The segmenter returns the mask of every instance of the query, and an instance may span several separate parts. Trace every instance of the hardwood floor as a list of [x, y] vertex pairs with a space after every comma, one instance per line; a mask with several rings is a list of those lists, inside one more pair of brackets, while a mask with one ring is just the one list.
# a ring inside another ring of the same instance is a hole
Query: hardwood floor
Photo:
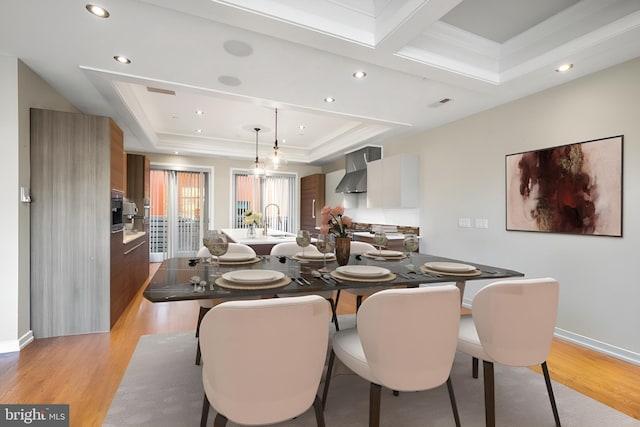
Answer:
[[[191, 301], [152, 304], [141, 296], [143, 287], [109, 333], [92, 334], [36, 340], [20, 352], [0, 354], [0, 402], [5, 404], [14, 403], [45, 404], [65, 403], [70, 405], [71, 426], [101, 426], [140, 336], [148, 334], [194, 330], [197, 318], [198, 303]], [[611, 358], [559, 340], [555, 340], [548, 361], [550, 373], [553, 379], [635, 418], [640, 420], [640, 367]], [[338, 309], [339, 314], [352, 313], [355, 308], [355, 297], [342, 292]], [[151, 276], [159, 265], [151, 265]]]

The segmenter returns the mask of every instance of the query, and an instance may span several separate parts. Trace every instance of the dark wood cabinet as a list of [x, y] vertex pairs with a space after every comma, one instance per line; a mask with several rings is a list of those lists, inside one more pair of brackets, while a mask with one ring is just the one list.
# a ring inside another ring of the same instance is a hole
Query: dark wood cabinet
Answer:
[[321, 211], [325, 203], [325, 174], [315, 174], [301, 178], [300, 201], [300, 228], [308, 230], [313, 237], [317, 236], [319, 230], [315, 227], [320, 227], [321, 223]]
[[112, 253], [111, 272], [111, 285], [110, 290], [111, 302], [110, 306], [111, 328], [119, 318], [133, 298], [140, 287], [148, 279], [149, 265], [149, 251], [148, 234], [127, 243], [123, 243], [122, 232], [112, 233], [111, 242]]

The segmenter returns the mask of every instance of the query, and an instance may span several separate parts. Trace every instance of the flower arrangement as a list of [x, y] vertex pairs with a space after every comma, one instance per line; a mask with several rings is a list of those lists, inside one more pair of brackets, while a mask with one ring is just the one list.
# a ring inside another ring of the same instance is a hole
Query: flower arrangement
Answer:
[[325, 206], [321, 211], [323, 225], [320, 228], [320, 233], [324, 234], [328, 233], [333, 234], [337, 237], [348, 237], [347, 228], [352, 226], [352, 219], [344, 214], [344, 207], [338, 206], [332, 208], [329, 206]]
[[252, 225], [259, 226], [261, 222], [262, 213], [250, 210], [246, 210], [244, 213], [244, 224], [248, 225]]

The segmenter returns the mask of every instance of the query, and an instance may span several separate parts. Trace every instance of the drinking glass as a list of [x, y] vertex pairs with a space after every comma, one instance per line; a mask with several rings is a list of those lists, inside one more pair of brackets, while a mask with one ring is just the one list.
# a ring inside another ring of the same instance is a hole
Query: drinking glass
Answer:
[[304, 259], [304, 248], [308, 246], [311, 242], [311, 239], [309, 231], [305, 230], [298, 230], [296, 238], [296, 242], [298, 246], [302, 247], [302, 256]]
[[212, 275], [216, 277], [220, 276], [220, 256], [224, 255], [228, 250], [228, 242], [226, 236], [222, 231], [218, 230], [211, 230], [205, 232], [203, 239], [203, 244], [209, 251], [216, 260], [214, 272]]
[[386, 246], [388, 242], [388, 239], [385, 232], [383, 231], [377, 231], [374, 235], [373, 239], [373, 243], [378, 246], [379, 251], [379, 255], [378, 258], [380, 259], [384, 259], [381, 255], [381, 248], [382, 246]]
[[317, 236], [316, 246], [319, 251], [324, 254], [323, 259], [323, 267], [317, 271], [325, 273], [332, 271], [326, 268], [326, 254], [332, 252], [335, 247], [335, 238], [333, 234], [321, 234]]
[[419, 247], [419, 242], [417, 236], [414, 234], [406, 234], [403, 241], [403, 246], [405, 250], [408, 253], [409, 263], [406, 268], [412, 269], [414, 266], [412, 263], [412, 252], [416, 251]]

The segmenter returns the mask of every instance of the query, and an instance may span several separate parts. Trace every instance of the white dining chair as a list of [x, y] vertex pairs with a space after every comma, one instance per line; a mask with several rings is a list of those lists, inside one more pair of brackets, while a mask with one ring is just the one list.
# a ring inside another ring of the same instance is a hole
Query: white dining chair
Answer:
[[326, 361], [329, 331], [327, 325], [329, 314], [326, 300], [316, 294], [298, 297], [224, 302], [212, 308], [202, 320], [200, 336], [203, 362], [202, 378], [205, 392], [200, 426], [206, 426], [210, 405], [217, 411], [214, 423], [216, 427], [223, 427], [228, 420], [242, 425], [257, 425], [276, 423], [297, 417], [313, 406], [318, 427], [324, 427], [324, 417], [321, 402], [317, 393]]
[[[362, 302], [363, 298], [372, 295], [372, 294], [381, 290], [385, 288], [356, 288], [352, 289], [347, 289], [343, 291], [356, 296], [356, 311], [358, 310]], [[356, 241], [351, 241], [350, 246], [350, 255], [361, 255], [370, 252], [377, 250], [372, 244], [366, 242]], [[336, 294], [336, 305], [338, 304], [340, 296], [342, 291], [338, 290]]]
[[452, 284], [432, 287], [389, 289], [380, 291], [366, 298], [357, 314], [357, 327], [335, 332], [323, 393], [323, 408], [326, 404], [335, 356], [354, 373], [370, 382], [369, 426], [375, 427], [380, 424], [381, 387], [402, 391], [419, 391], [433, 389], [446, 382], [456, 427], [460, 425], [453, 387], [449, 376], [455, 356], [460, 317], [459, 290]]
[[[223, 301], [228, 299], [198, 299], [199, 306], [199, 310], [195, 336], [198, 338], [201, 321], [205, 314], [213, 307]], [[237, 243], [229, 243], [227, 253], [246, 254], [246, 255], [255, 257], [256, 255], [255, 251], [248, 245]], [[212, 256], [207, 248], [203, 246], [198, 252], [196, 256], [198, 258], [210, 258]], [[200, 347], [198, 340], [195, 365], [200, 365], [201, 354]], [[254, 299], [257, 297], [247, 297], [247, 299]]]
[[[283, 242], [273, 246], [270, 252], [270, 256], [293, 256], [302, 251], [302, 248], [294, 242]], [[320, 292], [298, 293], [294, 295], [319, 295], [326, 299], [330, 303], [332, 315], [331, 320], [334, 324], [336, 331], [340, 330], [337, 315], [337, 305], [336, 300], [334, 300], [334, 291], [318, 291]], [[322, 255], [322, 254], [314, 245], [305, 246], [305, 253], [312, 253]], [[288, 297], [293, 296], [290, 294], [278, 294], [278, 297]]]
[[556, 426], [560, 427], [560, 421], [546, 362], [551, 346], [556, 321], [559, 292], [559, 283], [551, 277], [519, 280], [506, 280], [490, 284], [478, 291], [472, 302], [472, 315], [463, 317], [461, 321], [457, 349], [473, 357], [473, 377], [478, 378], [478, 359], [483, 361], [485, 407], [485, 421], [487, 427], [495, 426], [494, 362], [509, 366], [518, 367], [541, 365], [549, 397]]

